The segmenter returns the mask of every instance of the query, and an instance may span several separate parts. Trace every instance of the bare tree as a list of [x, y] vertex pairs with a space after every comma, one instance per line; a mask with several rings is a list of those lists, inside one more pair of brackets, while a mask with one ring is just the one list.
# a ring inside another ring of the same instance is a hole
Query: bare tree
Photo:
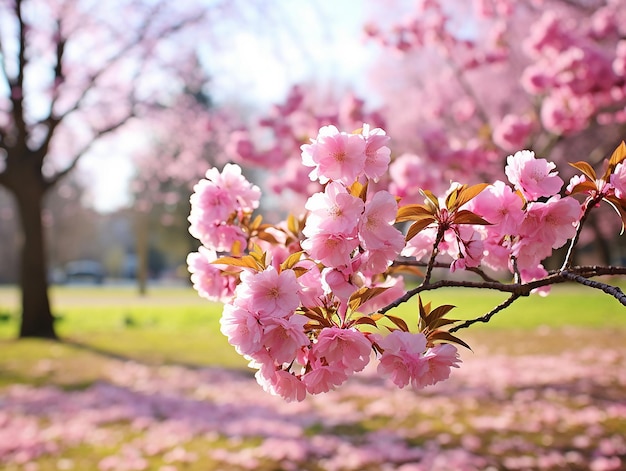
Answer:
[[167, 106], [168, 98], [184, 87], [183, 64], [193, 57], [203, 23], [210, 15], [227, 13], [227, 7], [214, 1], [210, 7], [194, 8], [192, 2], [143, 1], [125, 0], [103, 2], [87, 0], [0, 0], [0, 183], [15, 199], [21, 231], [20, 281], [22, 309], [20, 337], [57, 338], [48, 293], [46, 250], [42, 216], [43, 200], [48, 191], [76, 167], [80, 159], [100, 143], [129, 129], [139, 119]]

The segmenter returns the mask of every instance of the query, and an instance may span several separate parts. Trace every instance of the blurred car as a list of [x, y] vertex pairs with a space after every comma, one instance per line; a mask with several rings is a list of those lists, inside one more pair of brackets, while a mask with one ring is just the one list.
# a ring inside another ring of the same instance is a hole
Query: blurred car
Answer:
[[82, 282], [90, 282], [96, 284], [100, 284], [104, 283], [105, 273], [103, 265], [99, 262], [91, 260], [76, 260], [66, 264], [65, 269], [65, 283]]

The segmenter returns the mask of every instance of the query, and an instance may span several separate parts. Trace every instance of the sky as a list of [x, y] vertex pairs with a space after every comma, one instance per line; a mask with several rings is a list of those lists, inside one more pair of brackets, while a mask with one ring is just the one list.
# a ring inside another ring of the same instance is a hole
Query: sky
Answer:
[[[282, 101], [291, 84], [314, 79], [324, 84], [331, 83], [350, 84], [357, 92], [361, 92], [365, 86], [363, 78], [372, 49], [362, 42], [362, 26], [367, 14], [360, 0], [333, 1], [329, 0], [306, 1], [294, 0], [278, 0], [271, 5], [278, 5], [260, 26], [232, 28], [226, 32], [228, 40], [220, 44], [218, 52], [208, 45], [204, 50], [207, 63], [212, 74], [212, 92], [218, 103], [236, 99], [261, 107]], [[85, 158], [81, 163], [81, 171], [90, 182], [92, 197], [91, 205], [96, 209], [103, 212], [113, 211], [130, 203], [126, 189], [134, 171], [125, 152], [112, 153], [103, 149]], [[133, 142], [128, 145], [129, 150], [141, 144]]]

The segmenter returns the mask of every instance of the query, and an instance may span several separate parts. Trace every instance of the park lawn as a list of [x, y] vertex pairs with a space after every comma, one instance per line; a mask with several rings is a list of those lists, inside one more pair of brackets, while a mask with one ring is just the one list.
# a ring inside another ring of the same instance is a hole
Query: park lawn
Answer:
[[[145, 296], [139, 296], [132, 287], [65, 287], [53, 287], [51, 294], [55, 314], [58, 318], [58, 333], [64, 342], [53, 342], [37, 340], [14, 340], [17, 329], [18, 294], [14, 288], [0, 287], [0, 311], [3, 320], [0, 324], [0, 385], [21, 382], [40, 384], [50, 382], [70, 387], [87, 384], [97, 379], [109, 359], [132, 360], [151, 365], [173, 364], [194, 367], [208, 366], [245, 369], [248, 363], [236, 353], [219, 330], [220, 305], [199, 298], [193, 290], [187, 287], [154, 288]], [[519, 300], [506, 310], [499, 313], [487, 324], [479, 323], [456, 333], [474, 348], [485, 348], [503, 353], [555, 352], [570, 346], [572, 335], [580, 342], [599, 342], [601, 337], [605, 345], [621, 341], [626, 334], [626, 309], [614, 299], [596, 290], [570, 285], [555, 287], [547, 298], [535, 295]], [[455, 288], [423, 293], [423, 301], [434, 305], [449, 304], [456, 305], [448, 317], [466, 319], [482, 315], [507, 298], [500, 293]], [[404, 318], [411, 327], [416, 325], [417, 300], [413, 299], [391, 312]]]

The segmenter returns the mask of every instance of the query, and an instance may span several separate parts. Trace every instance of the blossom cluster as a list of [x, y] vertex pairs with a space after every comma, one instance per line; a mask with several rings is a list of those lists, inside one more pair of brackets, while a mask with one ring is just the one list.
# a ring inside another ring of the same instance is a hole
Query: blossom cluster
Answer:
[[[374, 354], [380, 358], [379, 372], [401, 387], [409, 385], [420, 388], [446, 378], [459, 361], [453, 345], [435, 345], [421, 332], [393, 331], [387, 338], [364, 327], [377, 325], [371, 314], [404, 292], [403, 278], [388, 275], [387, 271], [406, 244], [404, 236], [394, 225], [398, 208], [396, 198], [386, 190], [375, 190], [375, 183], [386, 173], [390, 160], [390, 149], [385, 145], [389, 139], [383, 130], [365, 125], [358, 133], [339, 132], [334, 126], [322, 127], [317, 138], [302, 147], [303, 165], [313, 167], [309, 177], [325, 185], [323, 192], [313, 194], [306, 203], [307, 217], [300, 227], [292, 227], [295, 221], [270, 228], [264, 225], [254, 226], [247, 214], [258, 205], [258, 190], [243, 178], [237, 165], [227, 165], [221, 174], [212, 168], [197, 186], [191, 200], [190, 230], [203, 244], [199, 251], [189, 255], [188, 261], [195, 287], [205, 298], [225, 302], [221, 323], [222, 331], [239, 353], [250, 360], [250, 365], [257, 369], [256, 379], [266, 390], [290, 400], [302, 400], [306, 395], [326, 392], [346, 381], [351, 374], [363, 370]], [[238, 253], [234, 247], [255, 247], [251, 254], [243, 257], [217, 257], [217, 252]]]
[[[433, 307], [419, 299], [419, 316], [413, 328], [403, 320], [386, 312], [417, 293], [408, 294], [398, 268], [422, 260], [427, 273], [412, 271], [423, 277], [422, 288], [429, 283], [432, 268], [448, 256], [451, 271], [485, 267], [508, 270], [518, 283], [547, 278], [548, 273], [541, 263], [552, 251], [577, 238], [584, 215], [603, 199], [624, 211], [626, 145], [616, 150], [602, 179], [585, 163], [571, 164], [584, 174], [573, 178], [566, 190], [553, 164], [524, 149], [508, 157], [505, 172], [508, 180], [470, 186], [453, 183], [443, 198], [423, 189], [424, 204], [397, 205], [401, 198], [382, 185], [392, 157], [384, 130], [366, 125], [352, 133], [340, 132], [335, 126], [323, 126], [314, 140], [301, 146], [303, 166], [311, 168], [309, 177], [324, 189], [311, 195], [304, 206], [306, 213], [275, 225], [263, 224], [261, 216], [252, 217], [259, 203], [260, 190], [246, 180], [238, 166], [227, 164], [221, 173], [213, 167], [197, 185], [191, 199], [190, 232], [203, 243], [198, 252], [189, 255], [188, 262], [194, 285], [202, 297], [225, 303], [221, 320], [221, 332], [257, 372], [256, 379], [265, 390], [289, 401], [304, 399], [307, 394], [324, 393], [344, 383], [352, 374], [362, 371], [374, 357], [378, 360], [377, 372], [401, 388], [410, 385], [416, 390], [446, 379], [460, 362], [455, 344], [468, 345], [445, 329], [457, 322], [444, 317], [454, 306]], [[582, 205], [574, 196], [578, 193], [586, 196]]]
[[[528, 281], [545, 276], [547, 272], [541, 263], [553, 250], [561, 247], [574, 236], [582, 211], [580, 203], [571, 196], [561, 197], [559, 193], [564, 183], [555, 170], [555, 165], [544, 159], [537, 159], [532, 151], [520, 151], [508, 157], [505, 171], [510, 184], [498, 180], [487, 186], [476, 196], [458, 209], [466, 209], [483, 218], [488, 224], [477, 226], [462, 224], [451, 224], [444, 234], [443, 240], [439, 247], [440, 255], [452, 258], [451, 269], [485, 266], [495, 270], [507, 269], [521, 276], [521, 281]], [[439, 225], [434, 222], [409, 241], [401, 254], [423, 260], [430, 255]], [[458, 187], [454, 182], [451, 189]]]

